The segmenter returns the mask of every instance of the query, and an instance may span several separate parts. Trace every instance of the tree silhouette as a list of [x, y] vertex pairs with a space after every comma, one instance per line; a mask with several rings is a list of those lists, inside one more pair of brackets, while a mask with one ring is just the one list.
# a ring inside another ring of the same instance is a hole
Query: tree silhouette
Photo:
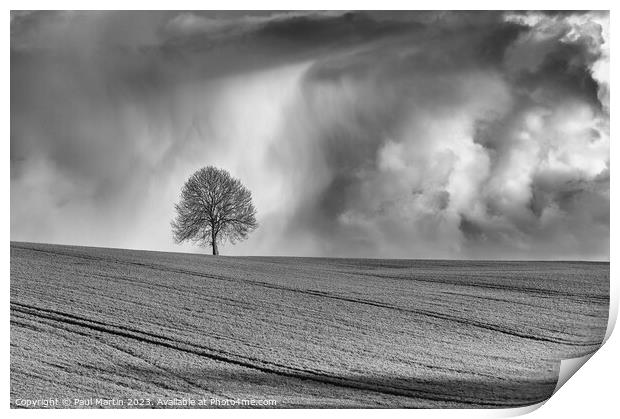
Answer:
[[211, 245], [214, 255], [219, 255], [218, 244], [228, 240], [233, 244], [240, 240], [245, 239], [250, 232], [257, 228], [258, 224], [255, 217], [256, 211], [252, 202], [251, 192], [237, 179], [233, 177], [225, 170], [210, 166], [201, 169], [196, 172], [187, 180], [182, 189], [180, 202], [174, 205], [178, 215], [171, 223], [175, 242], [179, 243], [188, 240], [205, 247]]

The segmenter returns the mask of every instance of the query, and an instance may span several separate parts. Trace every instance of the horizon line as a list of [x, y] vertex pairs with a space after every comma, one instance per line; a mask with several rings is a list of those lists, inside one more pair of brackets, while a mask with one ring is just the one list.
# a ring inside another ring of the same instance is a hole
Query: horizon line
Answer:
[[138, 248], [130, 248], [103, 246], [98, 246], [58, 243], [40, 242], [28, 241], [10, 240], [10, 245], [17, 244], [27, 244], [57, 246], [76, 247], [115, 250], [126, 250], [146, 252], [191, 255], [214, 257], [241, 258], [295, 258], [318, 259], [325, 259], [348, 260], [352, 259], [359, 260], [382, 260], [405, 261], [457, 261], [480, 262], [539, 262], [572, 263], [605, 263], [610, 264], [610, 260], [604, 260], [594, 259], [590, 260], [582, 259], [486, 259], [468, 259], [446, 258], [391, 258], [369, 257], [347, 257], [325, 256], [280, 255], [227, 255], [223, 254], [217, 255], [213, 255], [209, 253], [185, 252], [180, 252], [164, 250], [154, 250]]

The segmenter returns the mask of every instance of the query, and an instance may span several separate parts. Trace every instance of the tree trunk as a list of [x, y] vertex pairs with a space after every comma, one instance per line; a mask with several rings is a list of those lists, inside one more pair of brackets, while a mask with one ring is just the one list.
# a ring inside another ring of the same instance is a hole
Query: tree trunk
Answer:
[[215, 255], [219, 255], [219, 254], [216, 237], [215, 235], [212, 235], [212, 254]]

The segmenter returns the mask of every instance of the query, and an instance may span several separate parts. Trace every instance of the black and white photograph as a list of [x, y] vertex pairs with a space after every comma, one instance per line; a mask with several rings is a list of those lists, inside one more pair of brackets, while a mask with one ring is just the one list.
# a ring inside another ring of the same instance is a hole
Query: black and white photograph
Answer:
[[593, 355], [610, 334], [610, 11], [476, 10], [10, 10], [10, 409], [509, 409], [544, 404], [562, 384], [562, 361]]

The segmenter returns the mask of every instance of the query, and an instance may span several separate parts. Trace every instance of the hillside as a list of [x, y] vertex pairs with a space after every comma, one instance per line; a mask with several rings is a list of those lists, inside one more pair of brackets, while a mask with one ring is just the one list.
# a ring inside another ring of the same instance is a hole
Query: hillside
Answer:
[[217, 399], [273, 399], [278, 407], [493, 407], [526, 405], [547, 399], [556, 385], [559, 359], [580, 356], [598, 348], [606, 330], [609, 296], [609, 264], [572, 262], [492, 262], [236, 257], [223, 257], [11, 242], [11, 404], [16, 408], [15, 399], [88, 398], [170, 399], [174, 398]]

